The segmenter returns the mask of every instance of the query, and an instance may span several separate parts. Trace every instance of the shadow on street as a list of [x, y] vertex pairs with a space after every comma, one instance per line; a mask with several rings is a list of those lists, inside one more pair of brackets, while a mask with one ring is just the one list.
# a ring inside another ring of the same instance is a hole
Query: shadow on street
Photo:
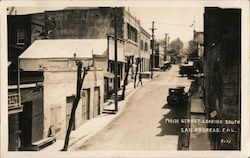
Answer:
[[[178, 143], [178, 150], [183, 150], [183, 146], [185, 146], [185, 141], [186, 141], [185, 137], [185, 133], [183, 133], [181, 132], [181, 128], [185, 128], [186, 126], [186, 125], [181, 123], [180, 120], [183, 119], [187, 118], [187, 105], [174, 106], [166, 104], [161, 108], [166, 109], [170, 110], [169, 111], [169, 112], [163, 115], [161, 120], [159, 121], [160, 125], [158, 128], [161, 128], [161, 132], [156, 136], [174, 135], [175, 135], [179, 136]], [[179, 123], [170, 123], [166, 121], [168, 119], [175, 119], [179, 120]]]

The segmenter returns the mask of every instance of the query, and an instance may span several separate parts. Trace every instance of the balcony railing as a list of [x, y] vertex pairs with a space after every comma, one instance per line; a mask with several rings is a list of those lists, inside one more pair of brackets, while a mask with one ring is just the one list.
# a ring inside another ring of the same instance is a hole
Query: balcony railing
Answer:
[[17, 112], [22, 112], [23, 108], [23, 107], [19, 102], [19, 96], [16, 92], [16, 94], [12, 94], [8, 95], [8, 113], [10, 114], [19, 113]]

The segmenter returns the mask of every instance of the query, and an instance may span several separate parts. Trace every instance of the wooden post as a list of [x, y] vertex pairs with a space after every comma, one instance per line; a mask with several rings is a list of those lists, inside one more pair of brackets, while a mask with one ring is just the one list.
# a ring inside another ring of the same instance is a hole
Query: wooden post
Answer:
[[72, 129], [75, 116], [76, 109], [80, 100], [81, 96], [81, 90], [85, 76], [86, 76], [88, 69], [89, 71], [89, 66], [88, 68], [84, 68], [84, 73], [82, 77], [82, 63], [81, 61], [77, 61], [77, 83], [76, 98], [74, 99], [73, 106], [71, 110], [71, 114], [69, 122], [69, 125], [67, 130], [65, 139], [64, 146], [62, 150], [63, 151], [67, 151], [68, 149], [69, 140], [70, 134]]
[[136, 60], [136, 71], [134, 79], [134, 88], [136, 88], [136, 82], [139, 68], [139, 64], [141, 63], [142, 59], [140, 58], [136, 58], [137, 62]]
[[129, 56], [128, 58], [127, 56], [127, 64], [128, 64], [126, 72], [126, 77], [125, 75], [123, 86], [122, 97], [121, 97], [123, 101], [125, 98], [125, 93], [127, 81], [129, 73], [130, 68], [132, 67], [133, 63], [131, 63], [131, 58], [133, 58], [133, 56]]

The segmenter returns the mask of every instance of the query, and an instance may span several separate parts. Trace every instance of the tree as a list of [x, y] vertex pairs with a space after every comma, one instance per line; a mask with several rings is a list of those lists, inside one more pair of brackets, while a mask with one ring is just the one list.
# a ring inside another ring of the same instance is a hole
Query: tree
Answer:
[[173, 41], [169, 44], [170, 49], [171, 50], [169, 51], [174, 53], [172, 54], [179, 55], [180, 52], [183, 48], [183, 43], [178, 37], [177, 39]]
[[165, 47], [165, 39], [160, 39], [155, 42], [158, 43], [161, 47]]
[[124, 80], [123, 86], [122, 97], [121, 97], [123, 101], [125, 98], [125, 93], [128, 77], [130, 68], [132, 67], [133, 63], [134, 62], [130, 60], [132, 60], [133, 56], [126, 56], [127, 60], [127, 65], [126, 74]]
[[[85, 77], [90, 68], [89, 65], [86, 69], [86, 67], [83, 68], [83, 65], [81, 61], [77, 60], [76, 62], [77, 68], [77, 83], [76, 96], [74, 100], [73, 105], [71, 110], [71, 114], [67, 131], [66, 133], [64, 146], [62, 150], [63, 151], [67, 151], [68, 149], [69, 140], [70, 134], [72, 129], [75, 116], [76, 109], [80, 100], [81, 96], [81, 90], [83, 83]], [[82, 71], [83, 69], [83, 74], [82, 75]]]
[[193, 40], [190, 40], [188, 43], [188, 47], [187, 51], [188, 57], [192, 58], [193, 57], [197, 57], [198, 55], [197, 42]]

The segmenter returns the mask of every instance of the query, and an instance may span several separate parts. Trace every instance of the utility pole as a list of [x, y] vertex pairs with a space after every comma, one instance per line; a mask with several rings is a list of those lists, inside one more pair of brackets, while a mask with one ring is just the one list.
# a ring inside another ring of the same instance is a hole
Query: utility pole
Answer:
[[195, 32], [195, 21], [196, 23], [195, 18], [194, 16], [193, 25], [194, 28], [193, 28]]
[[114, 68], [115, 72], [115, 111], [118, 111], [118, 70], [117, 55], [117, 7], [115, 7], [114, 18], [114, 25], [115, 23], [114, 28], [115, 26], [114, 31], [115, 35], [114, 36], [114, 50], [115, 56], [114, 54], [115, 58]]
[[195, 21], [196, 23], [195, 18], [194, 16], [193, 25], [193, 40], [195, 40], [195, 31], [196, 33], [195, 28]]
[[168, 35], [168, 41], [167, 46], [167, 50], [169, 50], [169, 46], [170, 38]]
[[154, 41], [154, 30], [156, 30], [156, 28], [154, 28], [154, 21], [152, 21], [152, 29], [151, 27], [152, 33], [152, 40], [151, 45], [152, 49], [151, 47], [152, 51], [152, 55], [150, 56], [152, 56], [151, 63], [151, 80], [153, 77], [153, 69], [154, 65], [153, 67], [154, 63], [154, 52], [155, 48]]
[[169, 46], [170, 41], [170, 37], [168, 35], [167, 44], [167, 52], [170, 48], [170, 44]]
[[166, 59], [167, 57], [167, 32], [165, 35], [165, 40], [164, 45], [165, 43], [164, 50], [164, 61], [168, 60]]

